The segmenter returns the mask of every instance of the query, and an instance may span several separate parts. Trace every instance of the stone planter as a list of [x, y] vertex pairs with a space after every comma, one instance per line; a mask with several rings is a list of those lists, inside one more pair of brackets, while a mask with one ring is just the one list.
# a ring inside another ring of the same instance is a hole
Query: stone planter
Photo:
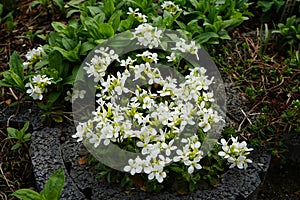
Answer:
[[252, 160], [255, 162], [249, 166], [246, 170], [232, 169], [226, 172], [220, 182], [220, 186], [216, 188], [198, 191], [185, 195], [181, 195], [174, 193], [162, 192], [164, 193], [149, 193], [143, 192], [138, 189], [134, 189], [130, 191], [125, 191], [117, 185], [110, 185], [104, 180], [95, 178], [96, 173], [94, 169], [84, 164], [79, 165], [78, 161], [86, 152], [85, 147], [81, 144], [76, 142], [71, 136], [74, 132], [74, 127], [70, 124], [64, 123], [53, 128], [47, 127], [40, 122], [37, 110], [33, 107], [24, 107], [16, 117], [12, 116], [13, 110], [7, 110], [3, 113], [0, 113], [0, 123], [7, 123], [8, 118], [11, 126], [29, 121], [32, 127], [31, 158], [38, 189], [41, 189], [50, 175], [58, 168], [64, 168], [66, 175], [66, 180], [64, 189], [62, 194], [61, 199], [91, 200], [106, 199], [132, 199], [136, 200], [141, 199], [256, 199], [259, 186], [263, 183], [265, 175], [268, 169], [270, 160], [270, 155], [265, 153], [259, 152], [252, 153]]

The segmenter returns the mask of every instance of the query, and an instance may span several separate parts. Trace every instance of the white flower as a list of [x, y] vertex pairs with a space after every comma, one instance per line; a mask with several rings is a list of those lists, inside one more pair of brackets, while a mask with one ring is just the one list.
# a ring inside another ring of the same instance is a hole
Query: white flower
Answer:
[[177, 60], [176, 55], [173, 51], [170, 56], [166, 56], [166, 57], [168, 60], [166, 61], [171, 62], [176, 62], [176, 58]]
[[171, 155], [171, 151], [178, 149], [177, 148], [177, 146], [173, 146], [173, 144], [175, 140], [174, 139], [170, 141], [169, 144], [165, 143], [162, 144], [162, 148], [165, 149], [166, 156], [170, 156]]
[[183, 162], [189, 159], [189, 155], [190, 153], [188, 147], [189, 146], [185, 146], [182, 150], [180, 149], [176, 150], [176, 154], [179, 156], [175, 156], [173, 159], [174, 163], [175, 162], [183, 161]]
[[143, 103], [142, 108], [145, 109], [149, 109], [154, 106], [155, 103], [153, 99], [152, 99], [148, 96], [147, 96], [143, 99]]
[[240, 169], [246, 169], [248, 165], [248, 163], [252, 163], [252, 160], [248, 159], [247, 160], [245, 156], [240, 156], [237, 158], [229, 157], [228, 160], [229, 163], [233, 163], [230, 166], [230, 168], [232, 168], [236, 166]]
[[[245, 156], [249, 155], [249, 151], [250, 151], [254, 150], [251, 148], [247, 148], [247, 144], [245, 141], [239, 142], [238, 141], [238, 137], [231, 137], [227, 142], [225, 139], [221, 139], [221, 143], [218, 144], [222, 145], [222, 149], [223, 151], [218, 152], [218, 155], [225, 158], [231, 164], [230, 167], [231, 168], [235, 167], [236, 166], [240, 169], [246, 169], [248, 165], [248, 163], [252, 163], [252, 160], [246, 158], [248, 157]], [[228, 143], [231, 139], [231, 144], [229, 145]]]
[[47, 92], [47, 86], [50, 85], [51, 85], [51, 80], [54, 78], [49, 78], [45, 75], [35, 75], [37, 76], [33, 76], [33, 77], [29, 82], [25, 84], [25, 87], [29, 87], [29, 89], [25, 92], [27, 93], [35, 100], [42, 100], [43, 98], [43, 93], [46, 92]]
[[134, 175], [136, 173], [141, 173], [142, 171], [142, 167], [140, 163], [141, 163], [141, 160], [138, 156], [135, 160], [131, 159], [128, 160], [128, 164], [130, 164], [124, 167], [124, 171], [129, 172], [130, 172], [131, 175]]
[[30, 83], [28, 83], [24, 86], [27, 87], [29, 87], [29, 89], [27, 89], [26, 93], [30, 94], [28, 95], [30, 96], [35, 100], [42, 100], [43, 98], [41, 87], [40, 89], [38, 86], [34, 86]]
[[27, 52], [25, 56], [28, 61], [39, 60], [41, 59], [42, 54], [44, 54], [45, 53], [42, 47], [40, 46], [38, 47], [33, 49]]
[[46, 86], [51, 84], [51, 80], [54, 78], [49, 78], [45, 75], [37, 75], [32, 78], [32, 82], [38, 84], [38, 85], [42, 84]]
[[118, 61], [120, 62], [120, 66], [129, 67], [127, 66], [132, 66], [133, 64], [136, 60], [137, 59], [131, 59], [131, 57], [129, 57], [125, 60]]
[[222, 150], [224, 151], [219, 151], [218, 154], [220, 156], [226, 158], [226, 159], [230, 157], [229, 152], [229, 146], [226, 140], [222, 138], [221, 140]]
[[137, 21], [141, 22], [139, 23], [143, 23], [147, 22], [147, 16], [142, 14], [143, 13], [138, 12], [139, 10], [139, 8], [138, 8], [134, 10], [130, 7], [129, 8], [129, 12], [126, 13], [129, 15], [133, 15]]
[[202, 127], [204, 132], [208, 132], [211, 128], [211, 126], [209, 120], [209, 114], [205, 113], [200, 123], [199, 124], [200, 127]]
[[155, 178], [156, 178], [156, 180], [160, 183], [162, 183], [164, 178], [166, 177], [166, 172], [163, 171], [163, 166], [162, 166], [158, 163], [156, 163], [152, 168], [150, 174], [148, 175], [148, 179], [151, 180]]
[[192, 174], [193, 173], [195, 169], [200, 169], [203, 167], [199, 164], [200, 160], [200, 157], [198, 157], [194, 158], [191, 162], [191, 160], [185, 160], [184, 163], [186, 166], [189, 166], [188, 171], [189, 174]]
[[24, 69], [29, 69], [31, 66], [30, 62], [23, 62]]
[[130, 6], [129, 8], [129, 12], [127, 12], [128, 15], [132, 15], [130, 14], [136, 15], [137, 12], [138, 14], [139, 8], [136, 8], [134, 11]]

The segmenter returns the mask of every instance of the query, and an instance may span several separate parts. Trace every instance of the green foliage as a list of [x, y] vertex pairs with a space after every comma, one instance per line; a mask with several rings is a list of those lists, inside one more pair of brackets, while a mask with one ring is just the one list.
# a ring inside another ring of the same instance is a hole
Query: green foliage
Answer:
[[[261, 21], [264, 22], [273, 22], [277, 23], [281, 20], [286, 20], [282, 17], [287, 17], [284, 15], [288, 14], [289, 15], [294, 14], [289, 12], [287, 13], [283, 13], [288, 11], [284, 9], [286, 6], [291, 7], [292, 5], [294, 9], [294, 13], [296, 13], [300, 11], [300, 9], [299, 0], [292, 1], [280, 0], [259, 0], [256, 5], [256, 8], [261, 8], [261, 9], [263, 13], [261, 17]], [[295, 2], [295, 4], [291, 5], [286, 5], [287, 1], [288, 3], [292, 3]]]
[[63, 13], [65, 12], [64, 4], [64, 0], [35, 0], [30, 3], [30, 7], [34, 7], [40, 5], [44, 7], [47, 11], [48, 12], [49, 12], [49, 8], [53, 14], [54, 13], [55, 13], [56, 8], [59, 8], [59, 11]]
[[24, 76], [24, 70], [23, 63], [19, 55], [15, 52], [14, 51], [10, 58], [9, 65], [9, 70], [4, 72], [3, 73], [4, 80], [0, 80], [0, 86], [12, 87], [13, 86], [23, 91], [25, 91]]
[[265, 0], [261, 0], [257, 2], [257, 8], [261, 8], [262, 9], [263, 15], [261, 19], [262, 22], [277, 21], [279, 21], [280, 17], [281, 17], [284, 6], [286, 2], [286, 0], [271, 0], [273, 1]]
[[300, 18], [294, 15], [294, 16], [287, 18], [286, 22], [285, 24], [281, 23], [278, 24], [278, 29], [273, 31], [273, 33], [276, 33], [280, 35], [281, 37], [278, 38], [278, 43], [280, 43], [281, 48], [288, 46], [289, 49], [295, 49], [295, 50], [299, 49], [300, 35]]
[[18, 38], [23, 38], [27, 39], [31, 42], [35, 42], [34, 41], [35, 38], [40, 36], [40, 33], [44, 32], [42, 30], [38, 30], [34, 32], [32, 30], [28, 30], [30, 31], [25, 32], [25, 35], [18, 36]]
[[13, 139], [17, 140], [17, 143], [12, 146], [11, 150], [15, 150], [19, 148], [22, 144], [29, 141], [31, 137], [31, 135], [30, 133], [26, 133], [29, 127], [29, 122], [26, 122], [21, 130], [20, 130], [10, 127], [7, 128], [8, 136], [9, 139]]
[[39, 193], [29, 189], [21, 189], [16, 191], [11, 195], [23, 200], [59, 200], [60, 198], [61, 193], [64, 186], [65, 178], [64, 170], [62, 169], [58, 169], [51, 175], [44, 186], [44, 189]]
[[261, 0], [260, 2], [259, 0], [257, 4], [259, 8], [260, 7], [261, 7], [263, 12], [265, 12], [265, 13], [270, 11], [273, 12], [279, 13], [280, 9], [284, 6], [286, 1], [284, 0], [274, 0], [270, 1], [266, 0]]
[[218, 44], [220, 40], [226, 39], [230, 39], [228, 32], [234, 28], [239, 25], [244, 21], [248, 19], [247, 15], [248, 16], [252, 14], [247, 11], [248, 6], [247, 1], [233, 1], [226, 0], [222, 1], [189, 1], [192, 5], [190, 11], [191, 20], [187, 23], [187, 29], [191, 30], [192, 36], [195, 40], [201, 44], [205, 43], [212, 44]]

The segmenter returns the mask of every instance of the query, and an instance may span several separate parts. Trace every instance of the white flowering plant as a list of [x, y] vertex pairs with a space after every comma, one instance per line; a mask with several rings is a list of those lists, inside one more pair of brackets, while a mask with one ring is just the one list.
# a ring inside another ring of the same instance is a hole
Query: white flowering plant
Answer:
[[[207, 178], [211, 184], [216, 184], [219, 172], [223, 170], [226, 162], [230, 164], [230, 168], [246, 169], [251, 160], [247, 157], [252, 149], [247, 147], [246, 141], [238, 142], [238, 138], [232, 137], [227, 141], [223, 138], [217, 144], [217, 139], [220, 135], [225, 122], [222, 114], [215, 102], [213, 87], [215, 79], [207, 74], [207, 69], [194, 63], [200, 62], [199, 51], [200, 47], [193, 42], [171, 33], [166, 33], [162, 30], [147, 23], [142, 23], [134, 31], [124, 33], [122, 37], [118, 36], [110, 42], [100, 45], [83, 63], [83, 73], [86, 79], [79, 79], [77, 85], [95, 85], [96, 106], [89, 118], [78, 123], [74, 137], [78, 141], [84, 141], [91, 153], [108, 167], [101, 164], [101, 174], [111, 180], [121, 181], [123, 185], [134, 183], [144, 190], [151, 191], [158, 191], [169, 186], [173, 190], [178, 191], [187, 185], [186, 191], [193, 191], [199, 187], [199, 182]], [[124, 45], [124, 48], [130, 48], [132, 44], [139, 47], [134, 51], [121, 54], [116, 53], [123, 47], [116, 40], [124, 41], [123, 36], [132, 43]], [[134, 153], [128, 156], [121, 152], [110, 151], [111, 145], [116, 146], [120, 149]], [[75, 101], [74, 106], [80, 109], [79, 103]], [[100, 154], [105, 155], [108, 160], [104, 161]], [[116, 162], [112, 161], [115, 156]], [[169, 48], [171, 52], [166, 51]], [[177, 70], [184, 73], [178, 73]]]
[[[224, 116], [215, 102], [215, 76], [209, 76], [208, 69], [196, 63], [201, 61], [196, 43], [218, 43], [218, 39], [229, 39], [227, 29], [234, 27], [246, 19], [243, 13], [232, 7], [229, 0], [221, 4], [190, 1], [159, 1], [155, 3], [146, 0], [128, 1], [119, 1], [107, 0], [102, 2], [83, 2], [79, 5], [67, 4], [71, 7], [79, 8], [80, 17], [71, 19], [67, 24], [52, 22], [53, 31], [44, 37], [46, 44], [30, 50], [22, 58], [17, 53], [13, 53], [9, 62], [10, 70], [3, 73], [4, 79], [0, 81], [0, 85], [18, 89], [22, 92], [19, 100], [34, 100], [43, 111], [45, 117], [62, 123], [62, 116], [70, 107], [69, 101], [74, 105], [82, 101], [84, 106], [79, 106], [79, 112], [83, 111], [89, 115], [78, 125], [74, 137], [95, 149], [113, 144], [124, 150], [140, 154], [126, 159], [126, 163], [118, 169], [124, 172], [119, 172], [103, 166], [104, 172], [122, 173], [122, 183], [131, 183], [141, 179], [147, 191], [157, 191], [170, 184], [174, 190], [187, 186], [190, 191], [196, 189], [199, 182], [207, 178], [213, 185], [225, 166], [223, 160], [228, 162], [230, 167], [246, 168], [251, 161], [247, 156], [252, 149], [248, 148], [245, 142], [238, 143], [237, 138], [222, 139], [217, 146], [217, 137], [209, 137], [213, 135], [220, 136], [224, 121]], [[84, 104], [86, 98], [92, 96], [89, 90], [96, 88], [95, 102], [97, 106], [95, 110], [91, 110]], [[201, 11], [222, 14], [227, 8], [234, 9], [226, 22], [222, 23], [223, 18], [208, 13], [205, 17]], [[84, 62], [84, 74], [79, 68], [86, 55], [99, 44], [110, 44], [96, 50], [94, 55]], [[72, 86], [76, 78], [81, 79], [87, 78], [94, 80], [92, 84], [88, 81], [83, 81], [81, 85], [89, 87]], [[163, 34], [163, 28], [179, 29], [183, 36], [175, 34]], [[121, 52], [133, 43], [139, 47], [135, 52], [123, 54]], [[125, 36], [119, 37], [119, 41], [110, 41], [118, 32], [123, 32]], [[79, 10], [69, 10], [69, 16]], [[194, 38], [196, 42], [185, 40], [189, 37]], [[113, 177], [108, 173], [103, 173], [108, 177]], [[216, 144], [212, 150], [210, 144]], [[127, 31], [135, 27], [133, 32]], [[193, 58], [190, 63], [187, 58]]]

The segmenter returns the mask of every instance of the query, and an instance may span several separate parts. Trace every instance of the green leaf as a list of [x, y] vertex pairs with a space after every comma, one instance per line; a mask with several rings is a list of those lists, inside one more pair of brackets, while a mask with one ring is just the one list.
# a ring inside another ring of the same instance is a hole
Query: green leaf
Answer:
[[98, 6], [87, 6], [87, 7], [89, 10], [92, 16], [94, 16], [98, 14], [103, 12], [101, 8]]
[[11, 150], [15, 150], [21, 147], [21, 144], [19, 143], [14, 144], [11, 148]]
[[186, 29], [186, 25], [182, 22], [177, 20], [174, 22], [176, 22], [178, 26], [182, 29]]
[[110, 18], [110, 17], [113, 13], [115, 9], [114, 5], [114, 1], [112, 0], [105, 0], [103, 1], [104, 7], [104, 12], [106, 17], [109, 18]]
[[58, 200], [60, 197], [62, 190], [64, 186], [65, 178], [64, 171], [63, 169], [59, 169], [53, 173], [49, 178], [45, 185], [43, 190], [41, 191], [41, 195], [42, 195], [48, 200]]
[[16, 191], [12, 194], [12, 195], [22, 200], [43, 200], [43, 199], [40, 194], [32, 190], [28, 189], [21, 189]]
[[64, 1], [62, 0], [53, 0], [60, 9], [62, 11], [64, 11]]
[[81, 47], [80, 51], [80, 55], [87, 55], [89, 51], [90, 51], [96, 47], [97, 45], [95, 43], [88, 41], [86, 42], [84, 42]]
[[63, 64], [62, 55], [58, 52], [60, 51], [53, 50], [55, 51], [50, 52], [49, 56], [48, 60], [49, 58], [49, 67], [52, 68], [56, 69], [58, 72], [60, 77], [60, 75], [61, 75], [63, 71], [63, 66], [64, 68]]
[[114, 35], [114, 30], [112, 26], [110, 24], [102, 22], [100, 16], [99, 17], [95, 17], [93, 18], [81, 15], [81, 20], [84, 26], [88, 33], [92, 36], [94, 40], [105, 39], [106, 39]]
[[174, 166], [170, 166], [170, 169], [175, 172], [179, 174], [181, 174], [184, 170], [180, 167]]
[[41, 68], [49, 64], [49, 60], [47, 59], [43, 59], [45, 60], [42, 60], [35, 64], [34, 69], [36, 70]]
[[24, 133], [28, 130], [29, 126], [29, 122], [27, 121], [24, 125], [22, 129], [19, 131], [22, 131]]
[[114, 12], [112, 16], [110, 18], [108, 22], [113, 28], [115, 32], [117, 31], [120, 24], [120, 18], [122, 13], [119, 9], [118, 11]]
[[64, 32], [66, 29], [68, 27], [60, 22], [52, 22], [51, 24], [55, 31], [60, 32]]
[[127, 20], [122, 20], [120, 23], [119, 27], [119, 31], [121, 32], [131, 29], [132, 25], [133, 25], [133, 21], [129, 19], [125, 19]]
[[74, 49], [78, 43], [75, 41], [73, 40], [75, 39], [63, 38], [62, 39], [62, 43], [64, 48], [68, 51]]
[[38, 1], [32, 1], [29, 5], [30, 7], [34, 7], [40, 4], [40, 2]]
[[10, 75], [14, 82], [13, 86], [14, 85], [16, 87], [17, 87], [23, 91], [25, 91], [25, 86], [22, 78], [18, 76], [15, 72], [11, 71], [10, 70]]
[[10, 87], [13, 86], [4, 80], [0, 80], [0, 87]]
[[61, 93], [59, 92], [51, 92], [48, 96], [48, 103], [52, 103], [56, 101], [59, 97]]
[[17, 139], [17, 133], [16, 133], [18, 130], [14, 128], [8, 127], [7, 130], [9, 137]]
[[81, 46], [81, 42], [79, 42], [77, 46], [72, 50], [71, 51], [67, 51], [59, 47], [54, 47], [55, 50], [59, 51], [62, 55], [63, 57], [72, 62], [75, 62], [80, 60], [79, 55], [79, 51]]
[[195, 41], [201, 44], [202, 44], [209, 41], [211, 38], [217, 38], [220, 36], [216, 33], [212, 32], [205, 32], [207, 33], [202, 33], [194, 38]]
[[15, 85], [15, 83], [11, 76], [11, 71], [5, 71], [2, 73], [2, 77], [3, 75], [5, 82], [6, 80], [6, 83], [13, 85]]
[[105, 39], [110, 37], [114, 35], [114, 30], [110, 24], [104, 23], [100, 23], [99, 25], [100, 29], [99, 27], [99, 32], [103, 37], [100, 39], [104, 38]]
[[31, 137], [31, 135], [32, 134], [28, 133], [24, 135], [23, 138], [25, 142], [29, 141]]
[[22, 82], [24, 79], [24, 69], [23, 62], [19, 55], [14, 51], [11, 56], [9, 61], [9, 65], [10, 69], [11, 70], [17, 75], [21, 78]]

